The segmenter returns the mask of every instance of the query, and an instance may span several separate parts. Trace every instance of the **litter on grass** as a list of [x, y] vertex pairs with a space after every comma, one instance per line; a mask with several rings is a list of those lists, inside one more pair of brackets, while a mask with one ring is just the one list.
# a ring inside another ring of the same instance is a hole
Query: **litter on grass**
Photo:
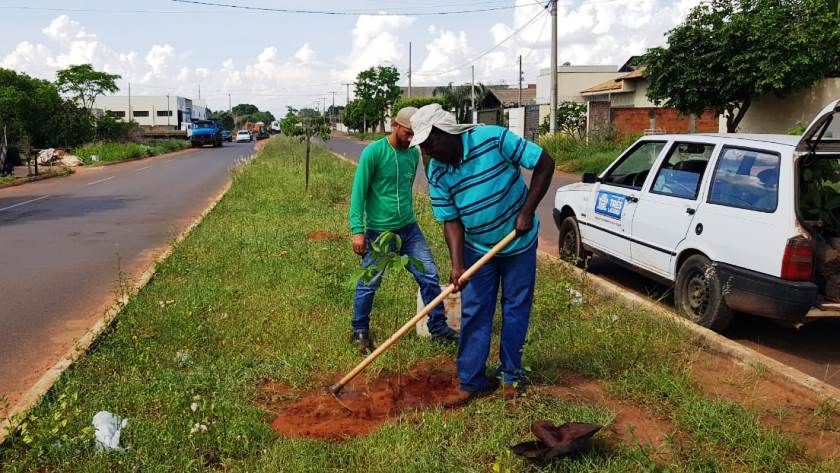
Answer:
[[119, 445], [121, 433], [122, 429], [126, 428], [128, 424], [128, 420], [106, 411], [99, 411], [93, 418], [92, 423], [95, 429], [95, 446], [97, 451], [107, 451], [111, 450], [124, 451]]

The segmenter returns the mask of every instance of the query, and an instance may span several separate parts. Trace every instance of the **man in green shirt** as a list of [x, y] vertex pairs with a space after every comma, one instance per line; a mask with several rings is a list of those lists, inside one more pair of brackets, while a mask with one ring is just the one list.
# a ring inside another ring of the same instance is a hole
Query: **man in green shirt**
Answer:
[[[400, 110], [394, 120], [391, 135], [367, 145], [361, 154], [353, 185], [349, 217], [354, 252], [363, 257], [362, 264], [364, 268], [371, 264], [370, 242], [374, 241], [382, 232], [389, 231], [399, 236], [402, 241], [401, 254], [411, 256], [419, 260], [423, 267], [419, 269], [410, 266], [408, 269], [418, 283], [423, 301], [429, 303], [440, 294], [439, 276], [429, 247], [418, 225], [413, 210], [413, 198], [412, 189], [420, 156], [418, 149], [409, 147], [413, 134], [409, 119], [417, 109], [413, 107], [407, 107]], [[380, 284], [382, 273], [378, 273], [367, 285], [360, 280], [355, 291], [354, 310], [351, 342], [362, 352], [372, 351], [373, 345], [369, 332], [369, 320], [375, 293]], [[430, 313], [428, 327], [433, 339], [451, 342], [458, 341], [458, 334], [447, 325], [442, 304]]]

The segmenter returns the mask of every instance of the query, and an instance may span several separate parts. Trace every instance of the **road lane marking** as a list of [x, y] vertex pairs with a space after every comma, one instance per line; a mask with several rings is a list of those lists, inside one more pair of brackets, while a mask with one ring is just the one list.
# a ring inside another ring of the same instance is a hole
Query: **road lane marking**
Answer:
[[105, 178], [91, 182], [86, 184], [86, 186], [90, 186], [113, 179], [116, 176], [112, 176]]
[[138, 169], [134, 172], [139, 172], [152, 167], [150, 164], [149, 166], [146, 166]]
[[20, 206], [48, 198], [51, 195], [47, 195], [32, 199], [22, 202], [9, 206], [2, 208], [0, 208], [0, 211], [3, 211], [11, 209]]

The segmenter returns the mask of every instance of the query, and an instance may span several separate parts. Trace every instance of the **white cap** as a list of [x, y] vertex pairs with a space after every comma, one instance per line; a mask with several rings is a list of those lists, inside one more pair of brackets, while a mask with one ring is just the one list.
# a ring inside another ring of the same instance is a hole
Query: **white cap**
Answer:
[[461, 134], [477, 126], [472, 124], [457, 124], [453, 114], [444, 110], [440, 104], [434, 103], [422, 107], [411, 116], [411, 123], [414, 134], [410, 146], [418, 146], [424, 142], [431, 133], [432, 127], [436, 127], [450, 134]]

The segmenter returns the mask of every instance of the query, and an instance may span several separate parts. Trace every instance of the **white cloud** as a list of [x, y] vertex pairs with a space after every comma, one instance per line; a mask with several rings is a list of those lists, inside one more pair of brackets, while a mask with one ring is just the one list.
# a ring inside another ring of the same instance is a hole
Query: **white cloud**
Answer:
[[87, 33], [80, 23], [72, 20], [66, 15], [62, 15], [52, 20], [50, 25], [41, 30], [47, 37], [55, 41], [65, 41], [81, 39], [95, 39], [95, 35]]
[[352, 79], [360, 71], [376, 65], [394, 64], [406, 56], [405, 47], [399, 40], [398, 33], [409, 27], [415, 22], [416, 18], [412, 17], [396, 15], [378, 15], [360, 15], [352, 32], [352, 48], [349, 54], [337, 59], [347, 67], [333, 73], [342, 80]]
[[294, 55], [294, 57], [303, 63], [307, 63], [311, 62], [314, 57], [314, 51], [310, 47], [307, 41]]
[[167, 70], [170, 60], [175, 57], [175, 48], [167, 44], [168, 45], [155, 45], [150, 49], [145, 58], [146, 64], [151, 68], [150, 75], [159, 77]]

